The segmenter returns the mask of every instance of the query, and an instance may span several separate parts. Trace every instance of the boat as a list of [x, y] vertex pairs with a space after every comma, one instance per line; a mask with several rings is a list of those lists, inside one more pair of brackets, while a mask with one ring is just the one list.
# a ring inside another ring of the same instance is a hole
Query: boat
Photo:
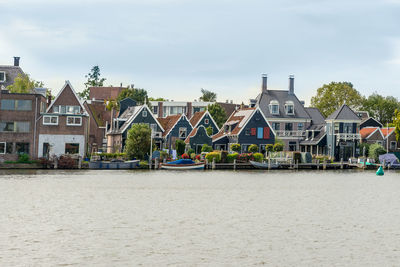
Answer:
[[[269, 163], [267, 162], [260, 163], [262, 162], [249, 161], [251, 164], [252, 165], [256, 168], [261, 169], [269, 169]], [[275, 169], [279, 168], [279, 163], [272, 163], [271, 161], [270, 168], [271, 169]]]
[[137, 168], [139, 164], [139, 160], [136, 160], [124, 161], [115, 160], [110, 162], [102, 161], [90, 161], [89, 164], [89, 169], [133, 169]]
[[178, 160], [166, 163], [161, 164], [161, 169], [174, 170], [193, 170], [204, 169], [206, 163], [202, 162], [197, 163], [190, 159], [180, 159]]

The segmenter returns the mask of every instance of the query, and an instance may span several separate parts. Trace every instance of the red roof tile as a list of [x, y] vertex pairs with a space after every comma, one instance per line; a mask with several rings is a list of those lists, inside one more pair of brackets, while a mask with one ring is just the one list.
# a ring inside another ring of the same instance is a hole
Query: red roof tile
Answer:
[[164, 129], [163, 136], [166, 136], [172, 128], [177, 122], [181, 117], [183, 115], [179, 114], [176, 114], [178, 115], [174, 115], [168, 116], [164, 118], [158, 118], [158, 120], [163, 128]]
[[378, 127], [367, 127], [360, 130], [360, 132], [361, 138], [364, 139], [366, 138], [375, 131]]

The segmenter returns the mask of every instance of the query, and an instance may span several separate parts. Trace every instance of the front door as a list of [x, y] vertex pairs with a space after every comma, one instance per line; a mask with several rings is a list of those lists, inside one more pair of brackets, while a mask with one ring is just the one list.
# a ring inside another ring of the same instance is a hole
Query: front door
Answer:
[[43, 152], [42, 154], [44, 158], [48, 158], [49, 156], [50, 147], [49, 143], [43, 143], [43, 149], [42, 153]]

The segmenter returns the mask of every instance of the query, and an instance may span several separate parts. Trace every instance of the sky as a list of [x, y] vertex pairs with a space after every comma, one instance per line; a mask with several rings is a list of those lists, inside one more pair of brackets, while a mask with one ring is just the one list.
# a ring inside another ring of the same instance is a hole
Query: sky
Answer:
[[201, 88], [216, 92], [218, 101], [232, 100], [237, 103], [248, 103], [250, 98], [255, 98], [261, 89], [261, 74], [268, 73], [268, 87], [272, 89], [288, 89], [288, 75], [295, 74], [295, 91], [299, 99], [306, 101], [306, 106], [319, 87], [332, 81], [350, 81], [364, 96], [375, 92], [400, 98], [400, 0], [278, 0], [248, 0], [244, 1], [210, 0], [195, 1], [183, 0], [115, 0], [111, 1], [93, 0], [40, 0], [36, 1], [20, 0], [0, 0], [1, 19], [0, 50], [0, 65], [13, 65], [13, 56], [21, 56], [21, 68], [34, 79], [42, 81], [56, 94], [68, 79], [77, 91], [84, 90], [85, 76], [94, 65], [99, 65], [102, 77], [106, 78], [105, 85], [115, 86], [133, 84], [137, 88], [145, 88], [151, 97], [162, 97], [176, 101], [192, 101], [200, 96]]

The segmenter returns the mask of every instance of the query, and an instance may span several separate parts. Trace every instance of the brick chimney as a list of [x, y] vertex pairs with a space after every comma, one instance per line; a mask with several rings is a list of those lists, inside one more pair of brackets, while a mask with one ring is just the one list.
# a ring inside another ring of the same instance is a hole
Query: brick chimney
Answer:
[[267, 74], [262, 74], [262, 93], [267, 93]]
[[163, 103], [164, 102], [160, 101], [158, 103], [158, 117], [161, 118], [163, 117]]
[[186, 115], [189, 120], [192, 116], [192, 102], [187, 102], [187, 110], [186, 114], [187, 113]]
[[294, 75], [289, 75], [289, 93], [290, 95], [294, 95]]
[[14, 66], [19, 66], [20, 57], [14, 57]]

